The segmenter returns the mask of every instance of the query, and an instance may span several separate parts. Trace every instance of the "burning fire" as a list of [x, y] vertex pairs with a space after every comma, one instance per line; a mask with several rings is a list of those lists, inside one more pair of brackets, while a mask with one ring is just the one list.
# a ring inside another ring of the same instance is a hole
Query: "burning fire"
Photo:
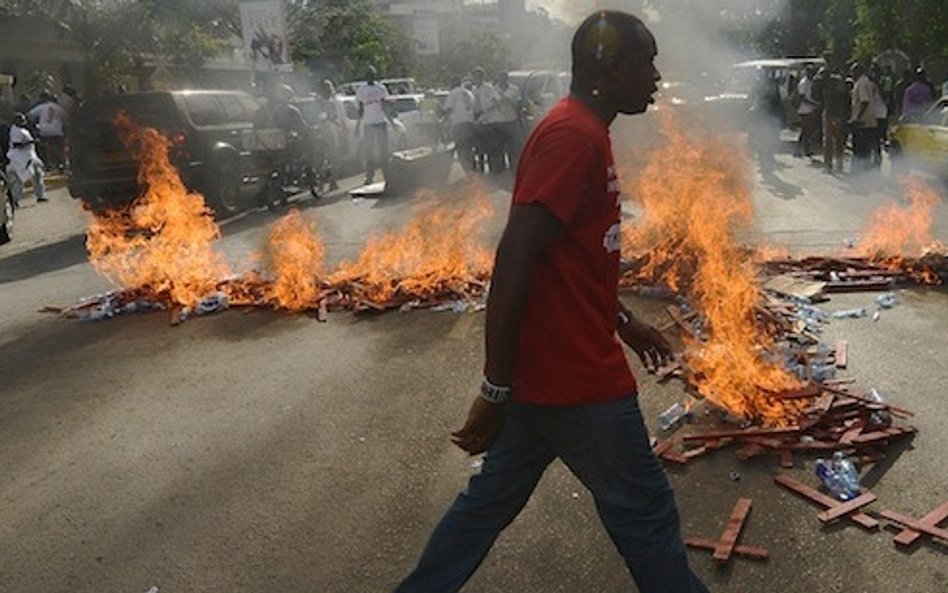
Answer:
[[686, 294], [704, 319], [707, 340], [687, 339], [686, 362], [692, 373], [691, 381], [703, 396], [732, 413], [747, 418], [759, 418], [774, 425], [791, 422], [797, 403], [771, 399], [766, 394], [800, 387], [799, 381], [767, 356], [774, 350], [773, 340], [756, 321], [760, 290], [752, 254], [736, 241], [735, 233], [751, 224], [752, 210], [747, 160], [735, 141], [723, 136], [709, 138], [687, 137], [667, 112], [661, 112], [664, 143], [653, 152], [646, 166], [625, 184], [643, 212], [640, 223], [625, 230], [623, 251], [626, 258], [644, 262], [636, 272], [639, 277], [663, 283], [673, 290]]
[[116, 127], [122, 139], [140, 163], [139, 178], [147, 190], [127, 211], [111, 212], [95, 217], [88, 232], [86, 242], [92, 265], [103, 275], [122, 286], [145, 289], [185, 306], [192, 306], [201, 298], [215, 289], [219, 279], [230, 274], [223, 258], [215, 249], [215, 242], [220, 236], [220, 231], [202, 195], [188, 192], [168, 157], [170, 142], [155, 129], [137, 126], [123, 113], [116, 118]]
[[294, 209], [271, 227], [268, 238], [266, 250], [269, 267], [273, 274], [273, 281], [268, 287], [266, 293], [269, 300], [279, 307], [292, 311], [303, 311], [317, 302], [322, 292], [317, 278], [323, 266], [324, 248], [320, 240], [316, 237], [313, 223], [306, 221], [298, 210]]
[[415, 207], [415, 215], [402, 231], [373, 236], [355, 262], [345, 262], [335, 271], [324, 270], [325, 250], [312, 225], [295, 209], [271, 226], [263, 255], [267, 276], [253, 271], [234, 278], [216, 245], [221, 233], [201, 194], [189, 193], [169, 159], [169, 141], [155, 129], [139, 126], [122, 114], [115, 122], [122, 139], [140, 162], [139, 178], [146, 191], [127, 209], [95, 216], [86, 239], [91, 262], [100, 273], [124, 288], [129, 298], [147, 298], [172, 307], [194, 308], [203, 298], [223, 293], [230, 305], [267, 306], [295, 311], [323, 308], [383, 308], [411, 303], [434, 304], [442, 300], [469, 299], [483, 294], [493, 260], [479, 239], [479, 231], [493, 212], [484, 190], [475, 186], [449, 202], [432, 192], [421, 193]]
[[398, 295], [412, 295], [416, 298], [424, 299], [436, 294], [451, 293], [462, 295], [470, 292], [470, 284], [479, 284], [482, 290], [490, 274], [493, 257], [480, 240], [481, 229], [493, 213], [484, 189], [475, 186], [468, 198], [456, 201], [456, 205], [445, 205], [434, 199], [430, 192], [423, 192], [414, 208], [415, 212], [408, 224], [398, 233], [388, 233], [371, 237], [358, 259], [353, 262], [344, 261], [328, 279], [335, 286], [356, 286], [370, 301], [381, 302], [387, 301]]

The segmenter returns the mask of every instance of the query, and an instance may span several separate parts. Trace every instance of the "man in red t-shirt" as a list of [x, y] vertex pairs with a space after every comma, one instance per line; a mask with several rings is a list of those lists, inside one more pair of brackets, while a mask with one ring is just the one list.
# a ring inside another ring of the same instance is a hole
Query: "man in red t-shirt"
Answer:
[[599, 515], [642, 593], [708, 593], [690, 569], [680, 535], [679, 517], [669, 482], [653, 453], [636, 398], [636, 385], [618, 338], [636, 352], [646, 366], [665, 362], [672, 352], [658, 331], [639, 321], [619, 303], [620, 197], [608, 128], [617, 115], [644, 113], [661, 78], [653, 63], [657, 52], [653, 36], [639, 19], [622, 12], [600, 11], [583, 21], [572, 40], [573, 76], [571, 95], [555, 106], [533, 133], [521, 155], [508, 223], [498, 248], [487, 309], [485, 377], [464, 426], [452, 434], [452, 442], [472, 455], [487, 451], [483, 465], [435, 528], [416, 569], [396, 588], [399, 593], [447, 593], [459, 590], [484, 558], [498, 535], [520, 512], [549, 463], [559, 457], [593, 494]]

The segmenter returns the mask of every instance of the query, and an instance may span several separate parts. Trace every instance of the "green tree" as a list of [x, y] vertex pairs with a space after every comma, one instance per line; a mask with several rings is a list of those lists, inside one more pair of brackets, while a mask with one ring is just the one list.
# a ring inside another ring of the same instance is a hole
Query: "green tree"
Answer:
[[384, 20], [369, 0], [288, 0], [287, 5], [287, 18], [289, 29], [291, 51], [293, 59], [311, 71], [339, 79], [361, 78], [369, 65], [374, 65], [382, 76], [401, 76], [412, 72], [414, 57], [410, 38]]
[[492, 78], [501, 72], [509, 71], [513, 64], [511, 57], [512, 53], [510, 45], [498, 35], [492, 32], [476, 31], [464, 36], [456, 36], [450, 33], [442, 36], [455, 40], [443, 46], [442, 51], [436, 62], [437, 82], [442, 83], [448, 82], [452, 76], [463, 76], [471, 72], [477, 66], [483, 67], [488, 77]]

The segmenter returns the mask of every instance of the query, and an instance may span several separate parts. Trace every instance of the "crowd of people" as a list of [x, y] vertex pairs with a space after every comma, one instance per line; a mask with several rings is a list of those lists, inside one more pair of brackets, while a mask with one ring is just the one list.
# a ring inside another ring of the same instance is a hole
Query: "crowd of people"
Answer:
[[[800, 129], [795, 152], [796, 157], [813, 157], [818, 146], [822, 145], [823, 166], [827, 172], [843, 172], [843, 154], [848, 140], [852, 153], [852, 172], [863, 172], [880, 168], [888, 139], [889, 126], [892, 121], [914, 122], [919, 120], [941, 94], [929, 80], [924, 68], [906, 69], [897, 81], [891, 68], [874, 63], [869, 66], [856, 62], [847, 72], [837, 64], [830, 63], [818, 69], [812, 64], [805, 68], [799, 81], [790, 80], [788, 86]], [[779, 90], [773, 80], [762, 78], [758, 83], [752, 109], [755, 113], [752, 135], [759, 156], [765, 163], [772, 158], [761, 138], [772, 134], [777, 121], [785, 122]]]
[[65, 84], [59, 97], [47, 90], [42, 91], [35, 100], [26, 94], [21, 94], [16, 105], [3, 114], [0, 132], [0, 160], [14, 205], [18, 206], [23, 196], [25, 184], [31, 182], [38, 201], [45, 202], [45, 174], [50, 171], [63, 172], [68, 165], [65, 137], [69, 122], [75, 115], [81, 105], [81, 100], [74, 86]]

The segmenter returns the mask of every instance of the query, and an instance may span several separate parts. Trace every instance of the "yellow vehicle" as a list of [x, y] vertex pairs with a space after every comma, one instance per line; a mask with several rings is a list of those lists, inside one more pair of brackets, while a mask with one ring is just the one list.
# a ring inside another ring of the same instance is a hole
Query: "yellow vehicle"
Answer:
[[901, 121], [890, 130], [890, 152], [894, 163], [901, 162], [902, 166], [909, 168], [915, 168], [938, 175], [948, 181], [948, 96], [943, 96], [918, 122], [909, 122]]

